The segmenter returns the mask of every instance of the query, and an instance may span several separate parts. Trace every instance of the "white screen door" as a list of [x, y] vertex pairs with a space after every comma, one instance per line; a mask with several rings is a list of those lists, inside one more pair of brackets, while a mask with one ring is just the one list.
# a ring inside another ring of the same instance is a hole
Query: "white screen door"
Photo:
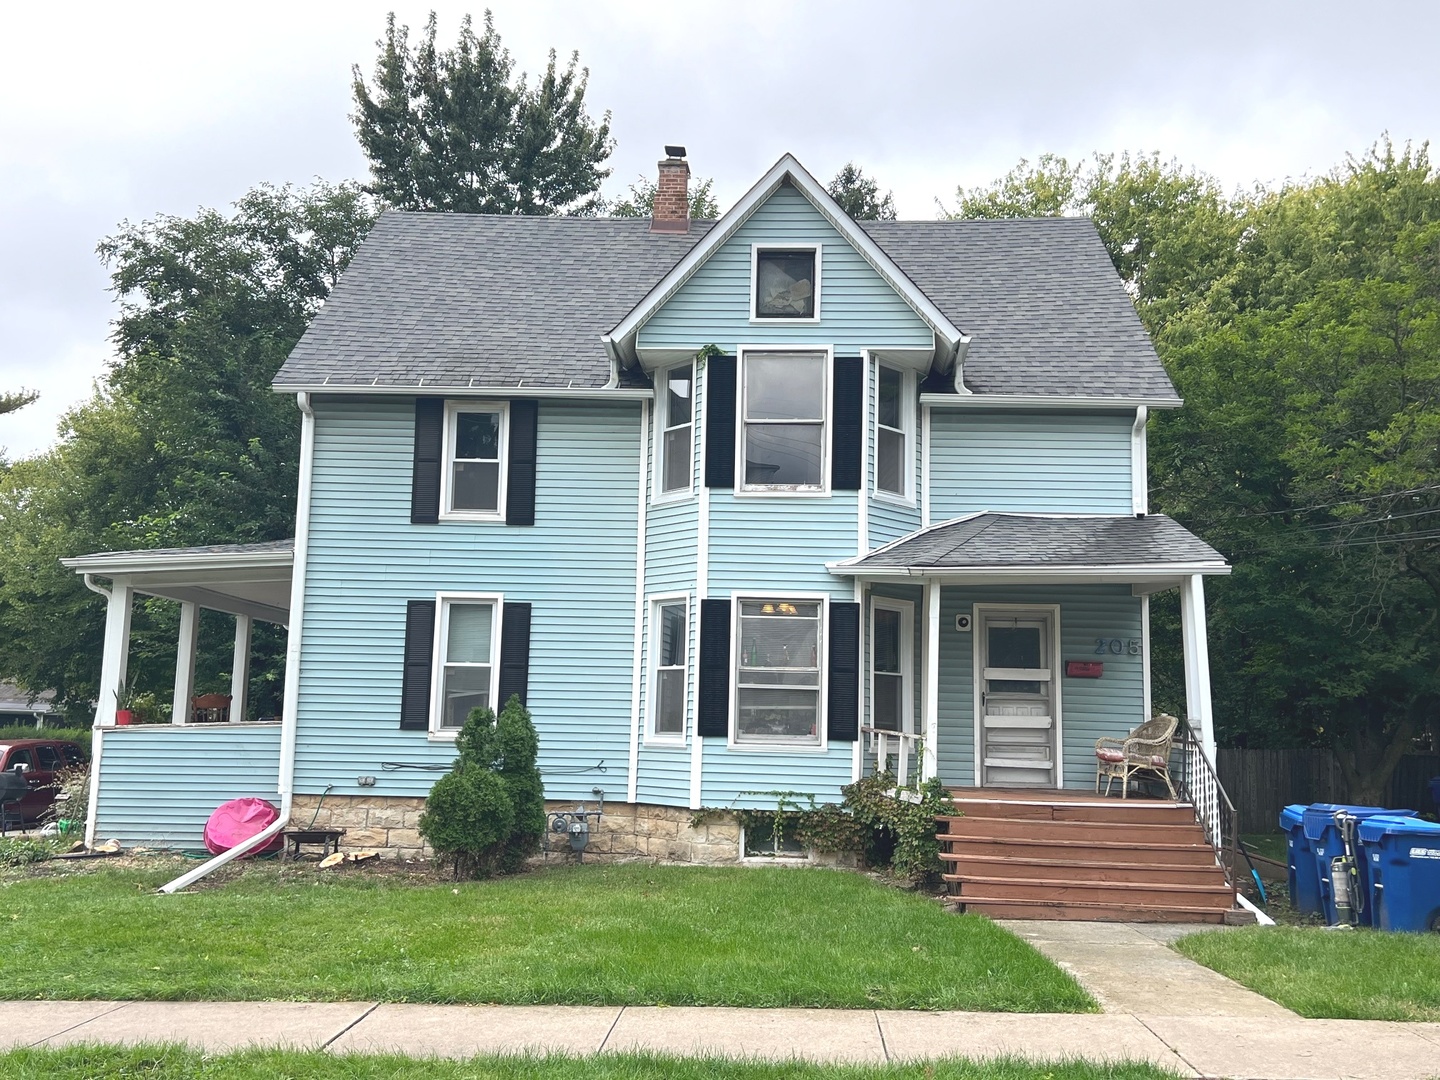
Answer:
[[982, 670], [980, 742], [981, 768], [982, 786], [1055, 787], [1056, 735], [1051, 617], [1044, 612], [988, 613], [981, 616], [980, 665]]

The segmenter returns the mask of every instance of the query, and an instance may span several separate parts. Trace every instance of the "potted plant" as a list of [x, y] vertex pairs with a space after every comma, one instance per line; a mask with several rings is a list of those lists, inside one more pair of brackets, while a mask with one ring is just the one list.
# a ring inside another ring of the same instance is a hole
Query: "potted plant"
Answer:
[[162, 714], [162, 708], [153, 692], [147, 692], [134, 695], [130, 703], [130, 710], [132, 714], [132, 722], [136, 724], [159, 723], [164, 721]]
[[137, 716], [135, 705], [139, 695], [129, 690], [123, 682], [115, 692], [116, 704], [115, 722], [117, 726], [128, 726], [136, 722]]

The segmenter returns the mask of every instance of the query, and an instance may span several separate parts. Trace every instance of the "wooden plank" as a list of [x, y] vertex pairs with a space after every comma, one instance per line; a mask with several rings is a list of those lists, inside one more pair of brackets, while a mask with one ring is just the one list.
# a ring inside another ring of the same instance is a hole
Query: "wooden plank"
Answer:
[[985, 901], [966, 903], [958, 906], [963, 910], [996, 919], [1028, 919], [1141, 922], [1223, 923], [1227, 913], [1203, 908], [1175, 907], [1149, 907], [1141, 905], [1099, 904], [1057, 904], [1052, 901]]

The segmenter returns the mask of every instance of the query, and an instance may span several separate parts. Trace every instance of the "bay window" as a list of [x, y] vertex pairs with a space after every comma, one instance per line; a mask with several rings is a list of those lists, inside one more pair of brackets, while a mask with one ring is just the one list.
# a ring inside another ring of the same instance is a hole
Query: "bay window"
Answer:
[[652, 681], [652, 719], [651, 734], [659, 738], [683, 739], [685, 728], [688, 657], [688, 605], [686, 599], [656, 600], [652, 607]]
[[819, 745], [822, 719], [820, 705], [823, 603], [775, 598], [739, 599], [736, 650], [736, 714], [734, 737], [737, 743], [804, 745]]
[[754, 351], [743, 352], [741, 384], [743, 430], [740, 442], [742, 490], [824, 492], [826, 483], [826, 431], [829, 355], [826, 351]]

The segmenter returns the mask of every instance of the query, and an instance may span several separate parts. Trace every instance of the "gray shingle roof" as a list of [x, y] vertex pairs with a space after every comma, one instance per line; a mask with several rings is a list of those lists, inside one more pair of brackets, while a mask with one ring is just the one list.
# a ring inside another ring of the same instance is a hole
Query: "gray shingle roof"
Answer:
[[[612, 372], [600, 336], [614, 327], [713, 225], [696, 221], [687, 235], [650, 233], [648, 219], [550, 218], [388, 212], [382, 215], [335, 290], [275, 378], [275, 387], [602, 387]], [[1179, 401], [1091, 223], [1085, 219], [1033, 219], [1008, 221], [867, 222], [864, 229], [953, 323], [972, 336], [965, 371], [966, 387], [977, 393], [1076, 395]]]
[[946, 315], [972, 337], [963, 374], [967, 389], [980, 394], [1049, 394], [1179, 399], [1089, 218], [1039, 218], [989, 221], [863, 222], [866, 231]]
[[959, 570], [975, 568], [1038, 569], [1070, 567], [1091, 568], [1177, 564], [1224, 564], [1221, 554], [1167, 516], [1154, 514], [1139, 518], [1130, 515], [1060, 516], [986, 512], [913, 533], [871, 554], [845, 564], [850, 572], [891, 568], [927, 570]]
[[600, 340], [707, 230], [710, 223], [694, 222], [688, 235], [650, 233], [648, 218], [619, 219], [498, 216], [389, 212], [382, 215], [329, 299], [275, 378], [276, 387], [320, 385], [554, 387], [596, 388], [607, 384], [612, 368]]

